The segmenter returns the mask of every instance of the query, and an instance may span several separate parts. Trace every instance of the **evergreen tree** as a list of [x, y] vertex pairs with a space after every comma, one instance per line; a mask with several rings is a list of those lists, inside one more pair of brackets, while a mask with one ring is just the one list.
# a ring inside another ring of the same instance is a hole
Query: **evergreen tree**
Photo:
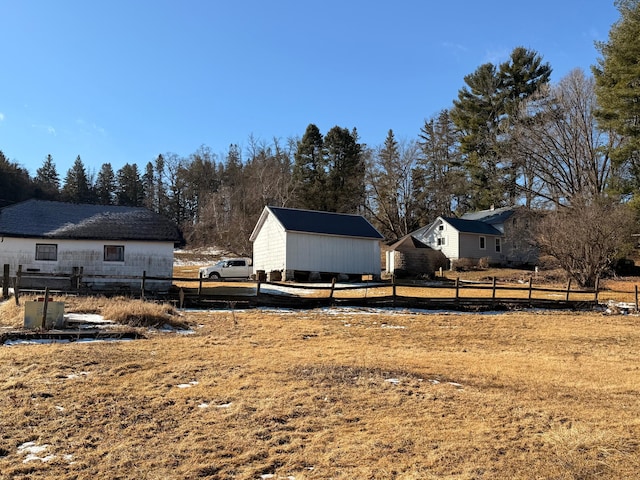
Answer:
[[449, 111], [445, 109], [436, 116], [426, 121], [420, 132], [419, 143], [421, 155], [412, 174], [416, 203], [414, 215], [419, 226], [423, 226], [433, 221], [439, 215], [450, 216], [468, 204], [468, 197], [467, 186], [461, 160], [459, 136], [451, 119]]
[[461, 133], [460, 144], [464, 159], [464, 166], [470, 181], [468, 209], [482, 209], [514, 202], [516, 195], [516, 185], [519, 165], [508, 156], [509, 149], [507, 143], [511, 117], [517, 112], [519, 104], [549, 81], [551, 70], [548, 64], [542, 64], [542, 60], [536, 52], [519, 47], [512, 52], [510, 60], [497, 67], [490, 63], [482, 65], [473, 73], [464, 78], [466, 85], [459, 92], [451, 113], [452, 120]]
[[75, 203], [89, 203], [91, 200], [91, 189], [84, 164], [79, 155], [78, 155], [72, 167], [67, 172], [61, 194], [64, 201]]
[[142, 206], [144, 197], [144, 187], [136, 164], [132, 164], [126, 163], [117, 173], [116, 201], [118, 205], [131, 206]]
[[615, 3], [620, 12], [620, 18], [611, 28], [608, 41], [595, 43], [602, 56], [596, 66], [592, 67], [596, 83], [596, 92], [599, 108], [597, 113], [600, 127], [606, 131], [611, 130], [622, 138], [622, 143], [612, 151], [612, 157], [618, 166], [627, 165], [632, 177], [630, 188], [636, 189], [640, 188], [640, 2], [636, 0], [619, 0]]
[[154, 166], [152, 162], [147, 162], [144, 173], [142, 179], [144, 196], [143, 205], [151, 211], [155, 211], [155, 206], [157, 202], [155, 198], [156, 193], [155, 184], [155, 171]]
[[37, 169], [34, 181], [37, 190], [36, 195], [37, 197], [49, 199], [56, 199], [60, 192], [60, 178], [52, 157], [49, 153], [45, 159], [41, 167]]
[[99, 204], [107, 205], [111, 205], [115, 203], [116, 181], [114, 172], [110, 163], [104, 163], [98, 173], [94, 190]]
[[33, 185], [27, 170], [12, 162], [7, 159], [2, 151], [0, 151], [0, 207], [25, 200], [29, 198], [33, 195]]
[[296, 196], [296, 203], [298, 207], [314, 210], [326, 211], [329, 204], [326, 189], [328, 167], [326, 161], [324, 150], [324, 139], [317, 126], [313, 124], [309, 124], [302, 139], [298, 142], [297, 150], [294, 156], [294, 162], [293, 174]]
[[364, 205], [365, 181], [365, 164], [361, 145], [357, 142], [357, 131], [350, 132], [348, 129], [335, 126], [327, 134], [324, 139], [324, 149], [326, 153], [326, 164], [328, 168], [328, 172], [326, 185], [327, 189], [326, 196], [328, 210], [343, 213], [361, 213]]

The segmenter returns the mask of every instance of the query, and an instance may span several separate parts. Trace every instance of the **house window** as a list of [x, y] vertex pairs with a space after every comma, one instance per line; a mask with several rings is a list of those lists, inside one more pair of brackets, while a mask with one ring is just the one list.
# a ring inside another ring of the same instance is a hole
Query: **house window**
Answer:
[[57, 261], [57, 244], [36, 244], [35, 260], [46, 261]]
[[444, 229], [444, 225], [442, 224], [441, 224], [438, 226], [438, 230], [441, 231], [445, 230]]
[[104, 262], [124, 262], [124, 246], [116, 245], [104, 245]]
[[480, 236], [479, 239], [479, 247], [481, 250], [485, 250], [486, 248], [486, 237], [482, 236]]
[[499, 253], [501, 252], [501, 240], [498, 236], [495, 240], [495, 251]]
[[440, 237], [442, 238], [437, 238], [437, 246], [442, 246], [446, 245], [446, 238], [444, 237]]

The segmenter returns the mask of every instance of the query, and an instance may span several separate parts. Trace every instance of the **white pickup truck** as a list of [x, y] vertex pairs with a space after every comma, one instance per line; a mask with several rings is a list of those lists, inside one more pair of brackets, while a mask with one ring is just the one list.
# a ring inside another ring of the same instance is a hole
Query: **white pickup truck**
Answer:
[[213, 265], [205, 267], [201, 267], [199, 270], [199, 276], [202, 278], [209, 278], [218, 280], [223, 279], [245, 279], [250, 278], [253, 272], [252, 261], [250, 258], [231, 258], [222, 260]]

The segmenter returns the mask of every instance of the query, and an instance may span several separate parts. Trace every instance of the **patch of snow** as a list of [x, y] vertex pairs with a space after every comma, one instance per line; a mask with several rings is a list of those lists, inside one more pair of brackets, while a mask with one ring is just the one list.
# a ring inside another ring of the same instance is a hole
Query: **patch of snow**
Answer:
[[85, 371], [81, 372], [76, 374], [75, 373], [67, 375], [65, 378], [70, 379], [74, 379], [82, 377], [80, 376], [85, 376], [89, 375], [89, 372], [83, 372]]
[[176, 385], [177, 388], [189, 388], [193, 386], [198, 385], [199, 382], [195, 381], [190, 381], [192, 382], [180, 384]]
[[204, 402], [200, 404], [199, 403], [198, 408], [203, 408], [201, 409], [207, 408], [209, 407], [209, 403], [205, 402]]
[[232, 402], [228, 402], [228, 403], [216, 405], [216, 408], [222, 408], [220, 409], [229, 408], [232, 406]]
[[57, 457], [54, 455], [38, 456], [47, 451], [50, 445], [46, 444], [38, 445], [34, 442], [26, 442], [18, 446], [18, 454], [23, 455], [27, 455], [23, 461], [25, 463], [38, 460], [42, 462], [49, 462]]
[[385, 383], [386, 382], [396, 385], [400, 383], [400, 380], [396, 378], [388, 378], [390, 379], [385, 379]]
[[112, 324], [115, 323], [111, 320], [107, 320], [101, 315], [96, 314], [78, 313], [68, 313], [64, 315], [67, 322], [79, 323], [92, 324]]

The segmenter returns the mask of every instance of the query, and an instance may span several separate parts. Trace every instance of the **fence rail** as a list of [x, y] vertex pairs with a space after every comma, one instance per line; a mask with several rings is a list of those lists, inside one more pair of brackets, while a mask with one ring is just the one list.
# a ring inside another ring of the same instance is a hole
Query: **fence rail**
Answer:
[[[222, 282], [206, 278], [148, 276], [145, 271], [141, 276], [109, 275], [85, 275], [81, 267], [75, 268], [71, 274], [48, 274], [40, 272], [26, 272], [19, 268], [16, 277], [9, 277], [9, 266], [5, 265], [2, 281], [2, 294], [5, 299], [9, 296], [9, 288], [13, 287], [16, 296], [28, 289], [20, 288], [24, 278], [42, 279], [43, 289], [31, 288], [30, 291], [43, 291], [48, 280], [63, 280], [69, 287], [56, 290], [59, 293], [88, 294], [92, 291], [85, 286], [99, 280], [119, 281], [133, 286], [125, 292], [121, 287], [111, 290], [99, 290], [103, 295], [126, 293], [133, 296], [161, 298], [180, 306], [205, 307], [244, 307], [265, 306], [306, 307], [336, 305], [373, 306], [399, 306], [427, 308], [468, 309], [533, 307], [548, 308], [587, 308], [597, 305], [603, 292], [597, 285], [594, 289], [575, 289], [570, 281], [562, 288], [534, 285], [533, 279], [519, 284], [507, 284], [499, 282], [494, 278], [488, 283], [468, 282], [458, 279], [451, 281], [415, 282], [402, 282], [395, 280], [384, 282], [368, 282], [356, 284], [336, 284], [335, 280], [330, 284], [297, 284], [281, 282]], [[623, 297], [626, 302], [638, 310], [638, 285], [633, 292], [614, 292], [607, 290], [607, 296]], [[159, 281], [171, 286], [167, 291], [160, 292], [149, 289], [150, 281]]]

